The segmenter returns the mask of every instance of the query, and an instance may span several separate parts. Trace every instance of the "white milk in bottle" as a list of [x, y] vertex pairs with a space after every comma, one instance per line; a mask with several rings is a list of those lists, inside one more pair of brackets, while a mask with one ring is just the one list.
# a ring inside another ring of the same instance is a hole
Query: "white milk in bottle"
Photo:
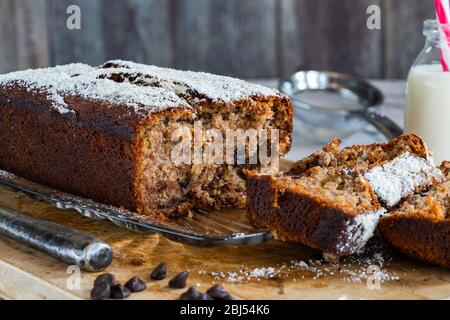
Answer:
[[415, 133], [423, 139], [432, 153], [436, 163], [439, 164], [445, 160], [450, 160], [450, 72], [444, 72], [440, 59], [442, 40], [439, 36], [439, 28], [443, 27], [450, 28], [450, 25], [439, 25], [437, 21], [433, 20], [426, 20], [424, 26], [424, 33], [427, 37], [425, 47], [419, 55], [409, 73], [408, 79], [407, 102], [405, 113], [405, 133]]
[[422, 137], [433, 154], [436, 163], [440, 163], [444, 160], [450, 160], [450, 72], [443, 72], [441, 64], [433, 65], [420, 65], [412, 68], [408, 78], [408, 87], [407, 104], [405, 118], [405, 133], [414, 133]]

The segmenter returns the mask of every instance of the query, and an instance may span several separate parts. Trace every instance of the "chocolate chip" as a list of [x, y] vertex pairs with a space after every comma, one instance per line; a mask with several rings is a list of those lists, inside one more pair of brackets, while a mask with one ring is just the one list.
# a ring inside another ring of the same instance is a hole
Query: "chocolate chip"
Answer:
[[223, 286], [217, 284], [208, 289], [206, 293], [214, 299], [219, 300], [231, 300], [231, 295], [225, 290]]
[[193, 287], [190, 287], [189, 289], [180, 296], [180, 300], [204, 300], [201, 298], [205, 295]]
[[102, 282], [109, 284], [110, 286], [114, 286], [116, 283], [115, 277], [112, 274], [108, 273], [104, 273], [97, 277], [94, 282], [94, 286], [95, 286], [100, 283], [104, 283]]
[[185, 288], [186, 286], [186, 281], [189, 275], [189, 273], [188, 271], [184, 271], [173, 277], [169, 282], [169, 286], [172, 288], [179, 288], [177, 289]]
[[314, 252], [314, 254], [312, 256], [313, 260], [316, 261], [323, 261], [323, 254], [320, 252]]
[[189, 289], [180, 296], [180, 300], [214, 300], [213, 298], [206, 293], [202, 293], [195, 288], [194, 287], [190, 287]]
[[107, 299], [110, 297], [111, 287], [109, 283], [105, 282], [100, 282], [96, 284], [95, 284], [90, 293], [91, 299], [96, 300], [100, 300]]
[[187, 176], [183, 181], [179, 182], [180, 190], [182, 193], [186, 193], [187, 190], [190, 183], [190, 180]]
[[131, 293], [130, 289], [125, 286], [121, 284], [117, 284], [119, 285], [112, 286], [110, 292], [110, 298], [113, 299], [123, 299], [128, 297]]
[[144, 291], [147, 287], [147, 286], [144, 281], [143, 281], [137, 277], [132, 277], [131, 280], [130, 278], [124, 286], [131, 290], [131, 292], [139, 292]]
[[167, 273], [167, 267], [165, 263], [160, 263], [152, 272], [150, 276], [151, 279], [156, 280], [161, 280], [165, 278]]

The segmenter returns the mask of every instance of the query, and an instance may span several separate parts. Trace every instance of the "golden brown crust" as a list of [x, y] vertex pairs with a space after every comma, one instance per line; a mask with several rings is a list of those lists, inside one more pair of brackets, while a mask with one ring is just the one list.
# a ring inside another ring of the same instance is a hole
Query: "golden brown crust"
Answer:
[[[266, 96], [254, 96], [227, 103], [201, 98], [195, 99], [196, 92], [190, 92], [192, 100], [199, 102], [188, 107], [183, 106], [148, 112], [139, 112], [125, 105], [93, 100], [81, 96], [67, 95], [63, 98], [73, 113], [62, 114], [53, 108], [45, 90], [28, 90], [27, 86], [17, 84], [0, 87], [0, 164], [0, 168], [54, 188], [105, 203], [152, 215], [152, 212], [145, 212], [145, 206], [141, 178], [144, 168], [145, 146], [142, 137], [147, 127], [159, 121], [163, 123], [168, 120], [192, 122], [194, 118], [215, 108], [223, 110], [239, 104], [253, 108], [258, 112], [257, 103], [270, 105], [273, 110], [272, 122], [263, 124], [264, 128], [271, 125], [280, 130], [280, 154], [289, 152], [291, 141], [293, 107], [288, 98], [282, 95]], [[201, 200], [186, 197], [183, 203], [173, 203], [167, 209], [174, 213], [184, 213], [193, 207], [192, 202]], [[217, 205], [225, 205], [230, 201], [226, 197], [218, 200]]]
[[353, 152], [357, 154], [365, 150], [369, 153], [376, 149], [381, 149], [385, 151], [391, 151], [396, 147], [405, 143], [411, 148], [411, 152], [419, 156], [424, 157], [428, 156], [428, 151], [426, 146], [423, 140], [418, 136], [414, 134], [410, 134], [404, 135], [391, 139], [388, 143], [378, 143], [367, 145], [356, 145], [342, 149], [345, 151]]
[[[373, 206], [369, 210], [365, 209], [346, 208], [300, 188], [288, 186], [275, 177], [267, 175], [261, 175], [253, 171], [246, 171], [247, 181], [247, 214], [250, 221], [256, 228], [268, 228], [274, 235], [279, 240], [300, 242], [305, 245], [336, 256], [352, 254], [361, 247], [361, 239], [353, 235], [362, 234], [368, 230], [361, 230], [365, 227], [357, 224], [355, 218], [360, 214], [368, 214], [377, 212], [381, 207], [372, 191]], [[377, 220], [378, 216], [373, 218]]]
[[340, 150], [341, 141], [335, 137], [331, 142], [327, 144], [320, 150], [303, 159], [297, 161], [287, 173], [289, 175], [299, 175], [303, 173], [309, 169], [315, 166], [325, 167], [330, 166], [337, 166], [337, 156]]
[[[0, 168], [49, 186], [65, 191], [119, 206], [136, 209], [134, 197], [135, 166], [139, 151], [136, 147], [133, 131], [138, 125], [138, 119], [129, 118], [124, 121], [122, 127], [105, 125], [114, 119], [108, 118], [107, 107], [102, 103], [91, 103], [79, 97], [72, 98], [71, 104], [79, 107], [77, 117], [65, 116], [50, 110], [43, 96], [32, 95], [23, 87], [15, 86], [7, 88], [0, 88], [0, 117], [1, 121], [0, 132]], [[100, 114], [103, 110], [107, 114], [101, 119], [96, 119], [95, 114]], [[90, 113], [94, 109], [98, 111]]]
[[410, 196], [393, 212], [380, 219], [379, 228], [384, 238], [394, 247], [405, 254], [412, 257], [450, 269], [450, 218], [449, 214], [450, 198], [449, 194], [450, 190], [449, 175], [450, 162], [445, 161], [440, 167], [448, 181], [434, 184], [427, 192]]
[[445, 161], [441, 164], [440, 168], [448, 180], [450, 180], [450, 161]]
[[386, 143], [381, 143], [366, 145], [356, 145], [340, 150], [341, 141], [337, 139], [332, 140], [329, 144], [325, 145], [322, 149], [303, 159], [295, 163], [292, 168], [287, 174], [292, 175], [298, 175], [315, 166], [327, 167], [330, 166], [345, 166], [357, 169], [363, 164], [362, 169], [367, 170], [373, 167], [381, 165], [382, 163], [400, 155], [395, 149], [402, 148], [402, 152], [407, 150], [412, 153], [420, 157], [425, 158], [429, 155], [426, 146], [421, 138], [413, 134], [400, 136], [393, 139]]
[[[247, 172], [247, 204], [250, 221], [256, 226], [269, 228], [280, 239], [298, 241], [306, 245], [337, 255], [352, 253], [357, 246], [350, 244], [350, 240], [343, 246], [348, 249], [339, 251], [339, 241], [352, 238], [348, 227], [357, 219], [364, 219], [368, 213], [383, 211], [379, 201], [384, 201], [385, 193], [375, 194], [376, 187], [383, 186], [383, 180], [377, 176], [370, 176], [371, 181], [365, 174], [375, 167], [381, 167], [402, 155], [409, 153], [427, 160], [429, 156], [426, 146], [418, 136], [412, 134], [398, 137], [386, 143], [352, 146], [340, 150], [340, 141], [336, 139], [308, 157], [299, 161], [283, 176], [262, 176], [255, 172]], [[426, 185], [422, 183], [414, 187], [418, 190], [423, 190], [436, 180], [431, 173]], [[371, 221], [368, 217], [364, 222], [370, 225]], [[395, 203], [409, 194], [405, 193]], [[440, 171], [434, 168], [436, 172], [440, 175]], [[290, 180], [298, 182], [290, 184]], [[408, 191], [412, 193], [414, 188]]]
[[438, 265], [443, 267], [450, 268], [450, 219], [440, 220], [425, 219], [420, 217], [396, 214], [392, 214], [381, 218], [379, 225], [379, 229], [387, 242], [400, 251], [412, 257], [420, 259], [430, 263]]

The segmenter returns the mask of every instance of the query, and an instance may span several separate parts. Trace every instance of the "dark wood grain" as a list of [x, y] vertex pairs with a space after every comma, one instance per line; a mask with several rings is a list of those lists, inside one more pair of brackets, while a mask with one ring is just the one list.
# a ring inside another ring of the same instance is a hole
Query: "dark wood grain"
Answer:
[[15, 5], [15, 24], [17, 56], [17, 67], [21, 69], [29, 67], [33, 68], [48, 65], [49, 61], [47, 42], [46, 9], [46, 0], [24, 0], [20, 2], [20, 6]]
[[106, 59], [122, 58], [144, 63], [153, 64], [161, 66], [174, 66], [173, 34], [173, 30], [170, 17], [171, 11], [171, 1], [163, 0], [134, 0], [130, 1], [116, 0], [102, 0], [102, 10], [103, 42]]
[[287, 74], [299, 68], [308, 69], [326, 69], [350, 73], [367, 77], [381, 77], [383, 59], [382, 42], [382, 32], [378, 30], [369, 30], [365, 24], [368, 17], [366, 13], [367, 7], [372, 4], [381, 4], [375, 0], [343, 0], [339, 1], [329, 0], [312, 1], [308, 0], [280, 0], [281, 49], [282, 73]]
[[14, 17], [11, 15], [14, 10], [14, 2], [4, 0], [0, 0], [0, 72], [2, 73], [7, 72], [11, 70], [16, 67], [16, 42], [14, 28]]
[[386, 50], [385, 55], [386, 59], [385, 68], [385, 78], [405, 78], [409, 69], [425, 43], [425, 38], [422, 34], [423, 26], [423, 21], [427, 19], [434, 19], [435, 15], [433, 1], [415, 0], [409, 0], [405, 1], [397, 0], [385, 0], [386, 28]]
[[[182, 270], [190, 270], [188, 284], [203, 292], [216, 283], [223, 284], [233, 297], [240, 299], [326, 299], [346, 299], [350, 300], [373, 299], [449, 299], [450, 285], [450, 272], [389, 253], [381, 255], [386, 258], [379, 270], [384, 279], [379, 290], [369, 290], [365, 276], [371, 263], [368, 255], [363, 259], [347, 258], [341, 264], [309, 262], [317, 259], [314, 251], [296, 243], [273, 241], [256, 246], [230, 246], [203, 248], [185, 245], [171, 241], [157, 234], [138, 233], [117, 227], [105, 220], [90, 220], [72, 210], [66, 211], [58, 209], [43, 201], [35, 201], [25, 195], [0, 186], [0, 204], [37, 218], [51, 221], [72, 229], [93, 235], [107, 242], [113, 247], [114, 257], [113, 263], [105, 272], [113, 273], [121, 284], [135, 275], [146, 281], [149, 289], [132, 295], [127, 299], [178, 299], [184, 290], [167, 289], [168, 281]], [[0, 235], [0, 273], [9, 277], [0, 277], [0, 291], [12, 299], [60, 299], [89, 298], [89, 292], [98, 273], [82, 273], [80, 289], [68, 287], [70, 272], [67, 266], [49, 256], [4, 237]], [[149, 281], [149, 272], [163, 260], [168, 266], [166, 279], [159, 281]], [[276, 274], [266, 274], [267, 268], [273, 268]], [[223, 216], [228, 218], [229, 210]], [[187, 315], [186, 319], [196, 319]]]
[[[423, 44], [422, 27], [423, 20], [434, 16], [433, 1], [420, 0], [197, 0], [0, 0], [0, 73], [25, 68], [76, 62], [83, 62], [96, 65], [107, 59], [119, 58], [157, 65], [204, 71], [246, 78], [268, 78], [285, 75], [299, 68], [325, 69], [350, 73], [371, 78], [404, 78]], [[382, 30], [369, 30], [366, 26], [368, 5], [377, 4], [382, 8]], [[80, 5], [81, 11], [81, 30], [70, 30], [66, 27], [67, 7], [72, 4]]]
[[234, 0], [176, 0], [175, 4], [176, 48], [176, 66], [184, 69], [203, 70], [228, 75], [234, 75], [242, 77], [272, 77], [277, 75], [276, 7], [276, 0], [248, 0], [244, 1]]
[[2, 0], [0, 13], [2, 34], [1, 37], [6, 42], [1, 42], [0, 49], [1, 63], [0, 68], [4, 71], [45, 66], [49, 64], [49, 55], [47, 43], [46, 10], [46, 0], [23, 0], [19, 2], [13, 1]]

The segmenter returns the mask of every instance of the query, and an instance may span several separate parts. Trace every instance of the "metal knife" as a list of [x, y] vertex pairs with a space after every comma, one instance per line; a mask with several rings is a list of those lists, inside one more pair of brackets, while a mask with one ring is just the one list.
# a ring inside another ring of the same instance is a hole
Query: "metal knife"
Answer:
[[22, 214], [15, 210], [0, 205], [0, 234], [19, 241], [24, 244], [40, 251], [48, 254], [65, 263], [78, 266], [85, 271], [94, 272], [100, 271], [106, 268], [111, 263], [113, 255], [111, 246], [99, 239], [55, 223], [39, 219]]

